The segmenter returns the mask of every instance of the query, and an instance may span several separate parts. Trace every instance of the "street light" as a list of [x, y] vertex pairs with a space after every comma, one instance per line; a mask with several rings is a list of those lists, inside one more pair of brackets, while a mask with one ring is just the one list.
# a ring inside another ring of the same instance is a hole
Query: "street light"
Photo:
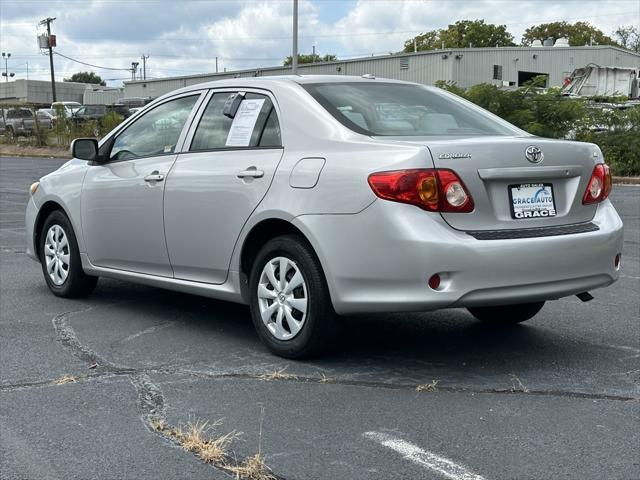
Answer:
[[2, 74], [3, 78], [4, 76], [6, 80], [6, 82], [8, 82], [10, 77], [14, 77], [15, 73], [11, 72], [10, 74], [8, 71], [8, 60], [11, 56], [11, 53], [8, 53], [2, 52], [2, 58], [4, 59], [5, 65], [5, 70]]

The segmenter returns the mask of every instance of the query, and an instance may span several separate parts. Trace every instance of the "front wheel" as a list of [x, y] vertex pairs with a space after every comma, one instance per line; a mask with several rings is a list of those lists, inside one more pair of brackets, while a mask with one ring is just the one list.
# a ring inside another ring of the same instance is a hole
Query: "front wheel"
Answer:
[[489, 324], [500, 325], [507, 325], [521, 323], [534, 317], [542, 308], [545, 302], [537, 302], [511, 305], [480, 307], [474, 307], [468, 308], [468, 311], [477, 319]]
[[276, 355], [287, 358], [299, 358], [311, 356], [334, 345], [337, 337], [337, 318], [333, 308], [323, 272], [318, 260], [311, 248], [300, 237], [293, 235], [287, 235], [272, 239], [260, 250], [253, 264], [250, 276], [250, 308], [254, 325], [263, 343]]
[[40, 236], [40, 256], [42, 268], [46, 283], [53, 294], [62, 297], [71, 298], [88, 296], [94, 289], [98, 281], [98, 277], [86, 275], [83, 270], [76, 238], [70, 222], [66, 215], [59, 210], [52, 211], [45, 221]]

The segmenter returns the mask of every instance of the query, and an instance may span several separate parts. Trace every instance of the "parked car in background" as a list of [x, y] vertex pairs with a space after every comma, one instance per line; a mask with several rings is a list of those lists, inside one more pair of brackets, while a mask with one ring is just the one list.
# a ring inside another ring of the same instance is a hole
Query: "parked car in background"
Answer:
[[51, 107], [56, 113], [57, 109], [64, 108], [66, 116], [69, 117], [79, 108], [83, 105], [77, 102], [67, 101], [61, 101], [57, 102], [51, 103]]
[[117, 104], [125, 105], [130, 108], [141, 108], [145, 106], [155, 99], [153, 97], [127, 97], [118, 99]]
[[446, 308], [466, 308], [478, 320], [501, 327], [525, 321], [538, 314], [545, 302], [576, 294], [583, 302], [592, 298], [587, 291], [612, 285], [620, 276], [623, 224], [609, 199], [611, 176], [598, 145], [535, 137], [461, 98], [437, 88], [394, 80], [340, 76], [286, 76], [230, 79], [195, 85], [166, 94], [101, 139], [76, 139], [72, 145], [73, 160], [31, 185], [26, 217], [27, 254], [41, 263], [44, 278], [52, 293], [63, 298], [89, 295], [102, 275], [249, 305], [257, 334], [272, 352], [290, 359], [310, 355], [337, 343], [341, 339], [339, 314], [436, 310]]
[[50, 121], [52, 126], [54, 126], [57, 119], [55, 112], [55, 110], [50, 108], [42, 108], [37, 111], [37, 115], [42, 118], [46, 118]]
[[94, 122], [91, 134], [96, 137], [100, 136], [101, 128], [100, 123], [105, 116], [112, 112], [114, 112], [125, 119], [131, 116], [129, 109], [123, 105], [85, 105], [76, 110], [70, 119], [78, 126], [86, 124], [88, 122]]
[[131, 112], [127, 106], [120, 104], [115, 104], [113, 105], [86, 105], [81, 107], [75, 111], [72, 117], [74, 121], [79, 122], [90, 120], [100, 120], [101, 118], [109, 113], [113, 112], [125, 118], [131, 117]]
[[55, 117], [45, 112], [36, 111], [36, 116], [38, 123], [39, 128], [50, 129], [54, 127], [55, 121]]
[[17, 136], [27, 136], [32, 135], [36, 128], [35, 119], [37, 118], [38, 123], [37, 127], [43, 129], [52, 129], [52, 123], [51, 118], [46, 114], [38, 112], [34, 116], [34, 112], [28, 108], [11, 108], [2, 111], [0, 127], [6, 136], [11, 138]]

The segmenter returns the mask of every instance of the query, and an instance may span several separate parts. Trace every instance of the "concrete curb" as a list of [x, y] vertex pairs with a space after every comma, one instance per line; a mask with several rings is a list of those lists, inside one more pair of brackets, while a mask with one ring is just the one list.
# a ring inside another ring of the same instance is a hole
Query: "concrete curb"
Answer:
[[38, 150], [38, 149], [23, 151], [16, 150], [12, 150], [0, 148], [0, 157], [26, 157], [47, 158], [51, 158], [70, 159], [72, 158], [68, 151], [69, 150], [64, 150], [46, 153]]

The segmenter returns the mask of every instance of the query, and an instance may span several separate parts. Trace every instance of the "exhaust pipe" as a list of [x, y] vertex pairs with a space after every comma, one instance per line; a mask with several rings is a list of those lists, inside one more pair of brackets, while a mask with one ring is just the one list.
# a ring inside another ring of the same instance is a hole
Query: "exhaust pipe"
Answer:
[[588, 292], [583, 292], [576, 295], [582, 302], [587, 302], [592, 300], [595, 298]]

